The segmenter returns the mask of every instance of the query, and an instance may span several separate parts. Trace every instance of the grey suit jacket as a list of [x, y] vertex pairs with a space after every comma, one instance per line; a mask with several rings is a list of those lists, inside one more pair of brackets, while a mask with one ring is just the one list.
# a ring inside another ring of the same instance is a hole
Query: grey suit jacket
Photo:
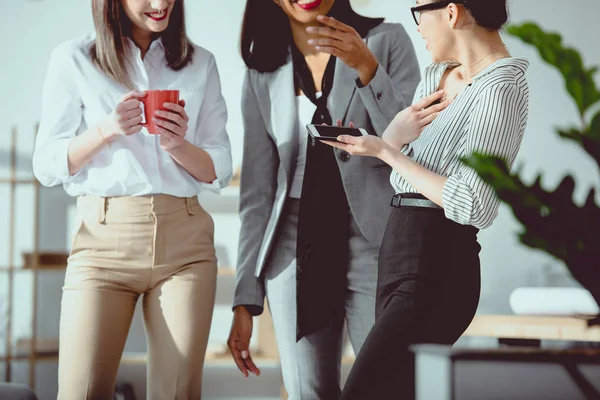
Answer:
[[[241, 170], [240, 214], [241, 225], [234, 305], [246, 305], [254, 315], [261, 313], [264, 301], [264, 284], [261, 274], [273, 243], [276, 230], [292, 180], [298, 152], [298, 121], [291, 54], [287, 63], [271, 74], [248, 69], [244, 83], [242, 101], [244, 132], [243, 160]], [[381, 135], [398, 112], [409, 106], [420, 79], [419, 64], [411, 41], [402, 25], [385, 23], [371, 30], [364, 39], [379, 63], [375, 76], [367, 86], [360, 87], [357, 72], [338, 60], [335, 71], [333, 87], [328, 99], [328, 105], [333, 121], [340, 118], [346, 126], [350, 121], [372, 134]], [[376, 246], [381, 244], [390, 211], [389, 205], [393, 192], [389, 179], [392, 168], [376, 158], [353, 156], [335, 149], [336, 157], [352, 214], [366, 239]]]

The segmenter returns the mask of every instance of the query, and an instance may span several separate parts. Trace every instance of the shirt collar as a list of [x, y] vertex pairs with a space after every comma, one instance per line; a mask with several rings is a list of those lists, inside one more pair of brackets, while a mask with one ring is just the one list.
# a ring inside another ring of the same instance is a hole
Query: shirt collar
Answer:
[[[162, 37], [159, 37], [151, 42], [146, 55], [154, 54], [158, 49], [161, 53], [165, 51], [165, 48]], [[130, 37], [126, 37], [126, 43], [128, 44], [129, 50], [133, 52], [136, 56], [140, 56], [140, 50], [135, 43]]]
[[512, 67], [518, 69], [524, 73], [527, 71], [529, 64], [528, 60], [523, 58], [517, 57], [507, 57], [496, 60], [484, 68], [484, 69], [472, 76], [473, 81], [478, 79], [499, 68], [507, 66]]

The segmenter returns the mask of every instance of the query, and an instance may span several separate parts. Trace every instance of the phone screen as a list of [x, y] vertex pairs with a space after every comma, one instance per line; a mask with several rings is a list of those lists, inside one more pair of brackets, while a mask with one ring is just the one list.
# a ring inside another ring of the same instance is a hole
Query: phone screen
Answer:
[[363, 130], [356, 128], [340, 127], [324, 125], [314, 125], [314, 127], [318, 133], [321, 139], [322, 138], [334, 139], [341, 135], [362, 136], [364, 135]]

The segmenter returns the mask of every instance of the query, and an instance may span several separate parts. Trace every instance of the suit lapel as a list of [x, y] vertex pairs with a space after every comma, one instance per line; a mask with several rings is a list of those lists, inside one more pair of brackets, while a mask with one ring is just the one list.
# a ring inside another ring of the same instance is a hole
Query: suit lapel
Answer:
[[328, 107], [331, 113], [332, 123], [335, 124], [336, 120], [340, 119], [343, 123], [347, 113], [348, 109], [356, 88], [354, 81], [357, 75], [355, 70], [349, 67], [339, 59], [336, 62], [334, 80], [332, 89], [328, 99]]
[[298, 141], [296, 137], [298, 126], [298, 119], [296, 101], [294, 90], [293, 65], [290, 57], [287, 63], [274, 72], [269, 74], [268, 85], [270, 104], [270, 111], [271, 132], [279, 150], [280, 160], [286, 171], [289, 177], [292, 168], [292, 161], [296, 159], [298, 151]]

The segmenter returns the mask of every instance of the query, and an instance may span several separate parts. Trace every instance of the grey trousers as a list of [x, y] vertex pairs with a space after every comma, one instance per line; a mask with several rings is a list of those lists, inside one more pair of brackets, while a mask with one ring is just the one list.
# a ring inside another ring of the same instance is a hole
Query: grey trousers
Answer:
[[[333, 322], [326, 327], [296, 342], [296, 244], [299, 200], [289, 198], [265, 272], [265, 281], [266, 295], [272, 317], [279, 352], [284, 384], [290, 400], [330, 400], [338, 398], [340, 394], [340, 376], [344, 321]], [[378, 247], [372, 245], [361, 233], [353, 218], [349, 215], [350, 220], [348, 285], [346, 293], [345, 321], [348, 329], [349, 338], [355, 353], [359, 351], [375, 320], [375, 298], [377, 275]]]

